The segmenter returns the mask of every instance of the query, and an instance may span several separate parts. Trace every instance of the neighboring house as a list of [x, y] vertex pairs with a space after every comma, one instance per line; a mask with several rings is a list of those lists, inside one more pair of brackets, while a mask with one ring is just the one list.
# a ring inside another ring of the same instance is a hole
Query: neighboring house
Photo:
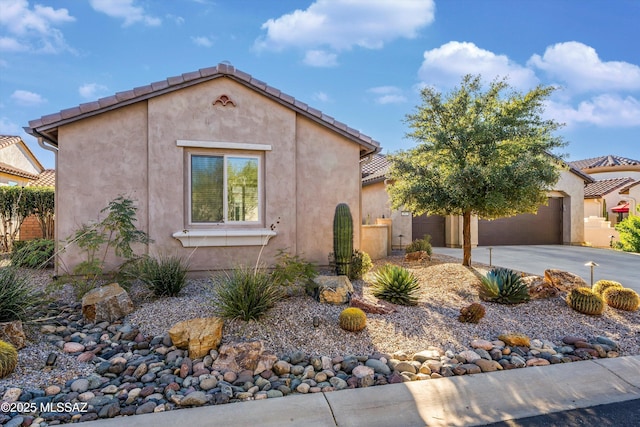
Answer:
[[389, 168], [389, 163], [385, 155], [381, 154], [376, 154], [368, 158], [362, 160], [362, 224], [376, 224], [376, 220], [381, 219], [391, 219], [391, 244], [393, 249], [400, 249], [409, 244], [412, 240], [412, 216], [410, 211], [392, 209], [386, 189], [387, 183], [387, 175]]
[[[537, 214], [524, 214], [489, 221], [473, 218], [471, 226], [472, 245], [488, 246], [493, 245], [546, 244], [582, 244], [584, 240], [583, 212], [584, 206], [583, 201], [585, 184], [593, 181], [589, 176], [570, 166], [562, 165], [559, 180], [552, 191], [548, 192], [548, 204], [539, 208]], [[398, 222], [402, 224], [402, 234], [409, 236], [409, 240], [423, 238], [426, 233], [432, 236], [432, 246], [462, 247], [462, 217], [454, 216], [427, 215], [411, 216], [409, 212], [391, 211], [388, 198], [385, 179], [388, 169], [388, 163], [385, 157], [377, 154], [371, 162], [363, 164], [363, 207], [364, 221], [371, 215], [391, 215], [394, 226]], [[398, 232], [394, 231], [394, 245], [396, 244]], [[404, 225], [407, 219], [411, 220], [410, 225]]]
[[[46, 186], [55, 186], [55, 171], [46, 169], [43, 167], [25, 143], [20, 136], [0, 135], [0, 185], [19, 186], [29, 186], [33, 185]], [[42, 237], [42, 231], [37, 219], [34, 215], [26, 218], [21, 225], [17, 240], [30, 240]]]
[[[361, 183], [360, 160], [379, 151], [379, 143], [226, 63], [177, 76], [33, 120], [26, 130], [57, 153], [56, 234], [59, 240], [71, 235], [81, 224], [97, 219], [101, 209], [120, 194], [133, 199], [138, 207], [137, 226], [154, 239], [148, 250], [151, 255], [179, 255], [188, 260], [192, 272], [232, 268], [241, 264], [254, 266], [261, 253], [261, 262], [272, 263], [278, 249], [286, 249], [311, 261], [326, 265], [333, 246], [332, 228], [335, 206], [342, 201], [350, 206], [354, 221], [361, 217], [360, 207]], [[59, 259], [69, 270], [84, 258], [77, 248], [70, 246]], [[354, 247], [359, 247], [360, 229], [354, 226]]]
[[640, 187], [636, 184], [640, 183], [640, 161], [619, 156], [609, 155], [570, 162], [572, 166], [591, 176], [596, 182], [592, 183], [585, 194], [585, 217], [595, 216], [604, 217], [614, 225], [629, 214], [640, 202]]
[[44, 171], [44, 167], [40, 163], [22, 139], [18, 136], [0, 135], [0, 185], [26, 186], [30, 181], [37, 179], [40, 173]]

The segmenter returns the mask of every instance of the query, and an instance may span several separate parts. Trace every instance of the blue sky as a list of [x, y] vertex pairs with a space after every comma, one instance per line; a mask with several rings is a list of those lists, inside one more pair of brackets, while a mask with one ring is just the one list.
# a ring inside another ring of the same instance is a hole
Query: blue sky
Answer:
[[448, 93], [466, 73], [480, 74], [487, 80], [506, 75], [513, 86], [524, 92], [538, 84], [559, 86], [546, 108], [547, 114], [567, 126], [560, 132], [570, 144], [561, 151], [572, 160], [611, 154], [640, 159], [640, 23], [640, 2], [633, 0], [596, 1], [520, 0], [315, 0], [238, 0], [234, 1], [184, 0], [0, 0], [0, 134], [21, 135], [45, 167], [54, 167], [53, 154], [40, 148], [22, 129], [32, 119], [133, 88], [227, 61], [240, 69], [378, 140], [386, 152], [413, 147], [413, 142], [405, 138], [408, 129], [403, 119], [420, 104], [419, 89], [427, 84]]

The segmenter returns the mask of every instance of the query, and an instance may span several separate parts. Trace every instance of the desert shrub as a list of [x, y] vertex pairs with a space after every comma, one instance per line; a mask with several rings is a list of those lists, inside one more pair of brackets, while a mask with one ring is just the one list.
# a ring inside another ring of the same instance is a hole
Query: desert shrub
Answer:
[[352, 257], [350, 270], [349, 271], [349, 279], [353, 280], [357, 280], [362, 279], [363, 275], [367, 273], [373, 266], [370, 256], [365, 252], [359, 250], [355, 250]]
[[277, 285], [288, 287], [298, 284], [305, 284], [314, 279], [318, 273], [316, 266], [312, 263], [307, 261], [302, 257], [298, 255], [292, 255], [285, 249], [279, 249], [276, 258], [276, 263], [273, 271], [271, 275], [273, 282]]
[[53, 266], [53, 259], [55, 247], [55, 244], [53, 240], [41, 239], [37, 239], [33, 240], [20, 242], [15, 242], [13, 251], [11, 254], [11, 264], [18, 267], [37, 268], [45, 268]]
[[502, 268], [494, 268], [481, 278], [481, 286], [479, 294], [482, 300], [495, 302], [505, 304], [516, 304], [528, 301], [530, 297], [528, 291], [528, 287], [522, 280], [522, 276], [513, 270]]
[[214, 310], [218, 316], [229, 319], [257, 320], [279, 301], [284, 297], [283, 288], [273, 281], [272, 275], [262, 270], [242, 266], [223, 276], [213, 278], [216, 297], [213, 301]]
[[423, 239], [417, 239], [413, 241], [405, 248], [405, 252], [408, 253], [420, 251], [425, 251], [430, 257], [432, 254], [431, 235], [426, 234]]
[[372, 292], [377, 297], [396, 304], [405, 305], [416, 305], [418, 301], [417, 293], [420, 287], [418, 279], [408, 270], [400, 266], [391, 264], [386, 264], [373, 274]]
[[[626, 218], [617, 224], [616, 224], [615, 228], [619, 233], [619, 246], [623, 251], [640, 253], [640, 216], [638, 215], [631, 215]], [[640, 207], [639, 209], [639, 213], [640, 215]]]
[[134, 265], [133, 271], [138, 273], [138, 278], [157, 296], [177, 296], [186, 284], [186, 275], [189, 268], [182, 258], [174, 256], [163, 256], [156, 258], [148, 256], [144, 256], [137, 261]]
[[33, 309], [40, 305], [43, 300], [41, 295], [34, 290], [29, 281], [29, 278], [19, 273], [15, 267], [6, 267], [0, 269], [0, 322], [8, 322], [18, 320], [27, 320], [33, 314]]

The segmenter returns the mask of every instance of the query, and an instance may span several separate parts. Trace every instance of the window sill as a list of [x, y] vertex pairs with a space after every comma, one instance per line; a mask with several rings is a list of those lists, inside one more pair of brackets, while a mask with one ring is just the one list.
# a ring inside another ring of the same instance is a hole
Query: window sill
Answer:
[[203, 230], [193, 229], [191, 230], [185, 230], [173, 233], [173, 237], [181, 242], [183, 247], [217, 247], [240, 246], [257, 246], [266, 245], [270, 238], [275, 236], [277, 232], [267, 229], [237, 229], [215, 230]]

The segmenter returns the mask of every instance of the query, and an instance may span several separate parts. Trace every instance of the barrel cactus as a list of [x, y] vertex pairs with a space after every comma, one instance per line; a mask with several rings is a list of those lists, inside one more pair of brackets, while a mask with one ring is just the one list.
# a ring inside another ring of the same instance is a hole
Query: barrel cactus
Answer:
[[464, 307], [460, 309], [460, 314], [458, 320], [463, 323], [478, 323], [483, 318], [485, 314], [485, 310], [484, 306], [478, 303], [472, 303], [470, 306]]
[[620, 287], [609, 287], [604, 291], [603, 296], [604, 301], [611, 307], [622, 310], [629, 311], [636, 311], [640, 305], [640, 296], [632, 289]]
[[344, 203], [340, 203], [336, 207], [334, 215], [333, 230], [333, 240], [334, 254], [336, 266], [336, 275], [349, 275], [351, 261], [353, 253], [353, 222], [350, 210], [348, 205]]
[[603, 298], [596, 294], [589, 288], [581, 287], [572, 290], [566, 297], [566, 301], [569, 306], [578, 312], [589, 315], [600, 315], [603, 313], [605, 304]]
[[343, 329], [347, 331], [354, 332], [358, 332], [362, 330], [366, 327], [366, 315], [364, 311], [358, 308], [351, 307], [345, 309], [340, 313], [339, 318], [339, 326]]
[[7, 376], [13, 372], [17, 365], [18, 361], [18, 353], [15, 347], [9, 343], [0, 340], [0, 378]]
[[618, 282], [609, 280], [599, 280], [594, 284], [592, 289], [594, 293], [599, 294], [597, 295], [603, 296], [604, 292], [610, 287], [623, 288], [622, 284]]

